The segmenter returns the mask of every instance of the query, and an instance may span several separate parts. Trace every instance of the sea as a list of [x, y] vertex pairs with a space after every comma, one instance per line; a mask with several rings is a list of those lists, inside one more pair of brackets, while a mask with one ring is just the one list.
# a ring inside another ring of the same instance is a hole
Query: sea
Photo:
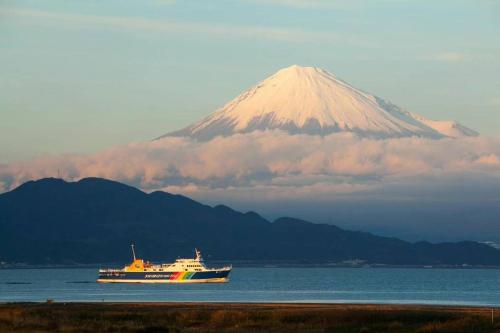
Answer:
[[96, 284], [97, 268], [45, 269], [0, 269], [0, 302], [43, 302], [49, 300], [60, 302], [253, 302], [328, 303], [426, 304], [447, 305], [500, 306], [500, 269], [451, 269], [429, 268], [380, 268], [256, 267], [234, 267], [228, 283], [214, 284]]

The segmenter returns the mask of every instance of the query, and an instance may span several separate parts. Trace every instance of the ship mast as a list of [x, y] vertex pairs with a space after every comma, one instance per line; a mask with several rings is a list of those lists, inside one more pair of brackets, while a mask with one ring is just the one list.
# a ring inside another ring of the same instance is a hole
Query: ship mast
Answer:
[[134, 248], [134, 244], [131, 244], [132, 251], [134, 262], [136, 259], [136, 257]]
[[201, 253], [198, 249], [195, 248], [196, 258], [194, 259], [200, 261], [202, 260]]

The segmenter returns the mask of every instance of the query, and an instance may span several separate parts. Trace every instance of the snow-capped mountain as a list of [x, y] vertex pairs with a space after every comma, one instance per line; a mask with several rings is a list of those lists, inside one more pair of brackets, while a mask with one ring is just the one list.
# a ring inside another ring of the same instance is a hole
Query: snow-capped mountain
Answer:
[[278, 129], [284, 130], [292, 134], [304, 133], [314, 135], [322, 135], [344, 131], [353, 132], [365, 137], [382, 138], [415, 136], [433, 138], [475, 136], [479, 133], [453, 121], [435, 121], [411, 113], [389, 102], [355, 88], [324, 70], [316, 67], [303, 67], [295, 65], [283, 69], [241, 94], [221, 108], [200, 121], [181, 130], [161, 136], [186, 136], [201, 140], [207, 140], [220, 135], [227, 136], [232, 134], [249, 132], [257, 130]]

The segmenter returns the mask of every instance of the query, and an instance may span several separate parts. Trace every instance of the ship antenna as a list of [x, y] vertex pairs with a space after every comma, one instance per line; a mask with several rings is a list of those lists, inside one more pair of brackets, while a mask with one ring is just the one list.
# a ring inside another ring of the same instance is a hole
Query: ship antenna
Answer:
[[132, 251], [134, 262], [136, 259], [136, 257], [134, 248], [134, 244], [131, 244]]

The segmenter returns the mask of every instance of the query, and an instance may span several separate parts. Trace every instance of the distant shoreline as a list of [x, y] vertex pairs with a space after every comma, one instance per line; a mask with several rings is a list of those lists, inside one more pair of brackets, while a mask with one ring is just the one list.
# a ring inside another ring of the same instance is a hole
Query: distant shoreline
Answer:
[[[230, 264], [235, 268], [362, 268], [392, 268], [396, 269], [400, 268], [413, 269], [500, 269], [500, 266], [470, 265], [397, 265], [375, 264], [352, 265], [341, 263], [333, 263], [329, 262], [319, 263], [283, 262], [279, 263], [271, 262], [249, 262], [227, 261], [211, 261], [210, 265], [219, 265]], [[5, 269], [70, 269], [89, 268], [97, 269], [105, 267], [123, 267], [126, 263], [103, 263], [81, 264], [30, 264], [17, 263], [13, 264], [6, 264], [0, 265], [0, 270]]]
[[465, 306], [353, 304], [293, 303], [201, 303], [186, 302], [168, 303], [158, 302], [136, 303], [99, 302], [79, 303], [67, 303], [49, 302], [45, 303], [0, 303], [0, 331], [57, 331], [61, 330], [98, 331], [105, 327], [109, 330], [116, 331], [201, 332], [316, 332], [320, 331], [365, 332], [495, 332], [500, 328], [500, 308]]

